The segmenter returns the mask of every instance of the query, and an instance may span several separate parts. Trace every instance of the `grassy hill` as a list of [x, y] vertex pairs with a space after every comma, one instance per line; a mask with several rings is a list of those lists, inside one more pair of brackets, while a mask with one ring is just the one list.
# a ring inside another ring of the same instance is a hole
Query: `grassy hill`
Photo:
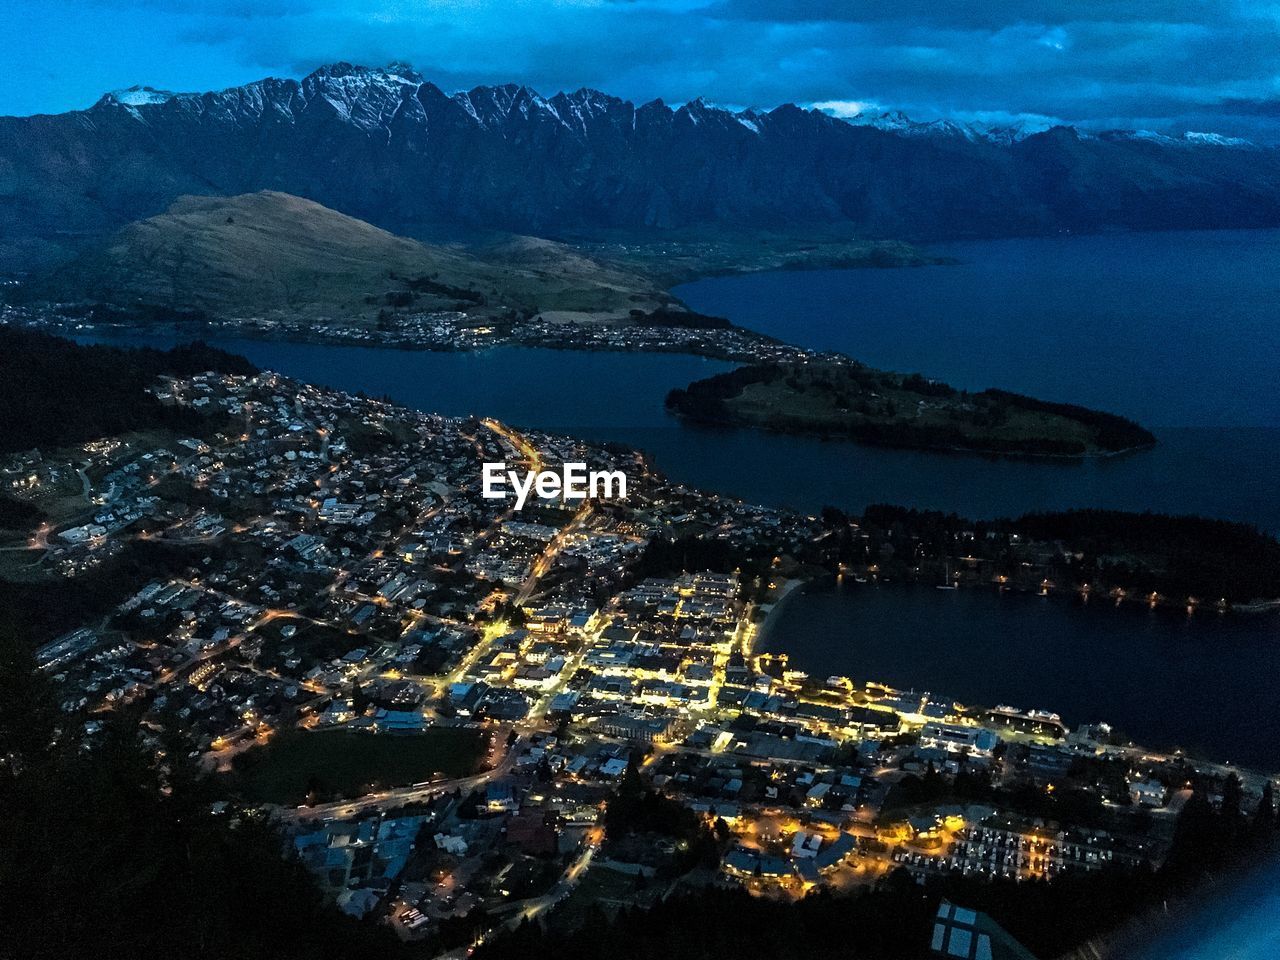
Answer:
[[25, 292], [32, 299], [100, 302], [128, 308], [143, 306], [227, 318], [256, 317], [376, 317], [381, 310], [465, 309], [482, 314], [551, 312], [626, 317], [630, 309], [654, 310], [670, 302], [645, 275], [586, 256], [558, 243], [517, 237], [470, 250], [460, 246], [427, 244], [393, 234], [310, 201], [282, 193], [265, 191], [233, 197], [182, 196], [163, 214], [129, 224], [104, 243], [36, 279]]

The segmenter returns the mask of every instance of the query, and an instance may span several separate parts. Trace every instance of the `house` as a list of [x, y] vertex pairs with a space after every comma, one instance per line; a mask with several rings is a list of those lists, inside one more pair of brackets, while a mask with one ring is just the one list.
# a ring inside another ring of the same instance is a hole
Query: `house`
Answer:
[[805, 798], [806, 805], [815, 806], [819, 806], [824, 802], [826, 795], [831, 788], [832, 784], [828, 782], [820, 782], [813, 785], [807, 792]]
[[924, 725], [920, 733], [920, 745], [924, 748], [937, 748], [949, 753], [963, 753], [973, 757], [987, 758], [991, 756], [999, 741], [998, 735], [992, 731], [979, 727], [933, 722]]
[[406, 733], [419, 732], [426, 728], [425, 715], [418, 711], [390, 710], [379, 708], [376, 713], [374, 719], [376, 729], [380, 731]]
[[821, 849], [822, 841], [821, 835], [800, 830], [795, 835], [791, 852], [793, 858], [815, 858]]
[[488, 785], [485, 796], [484, 809], [489, 813], [511, 812], [519, 809], [519, 803], [515, 796], [514, 785], [509, 781], [497, 781]]
[[602, 776], [609, 778], [616, 778], [621, 776], [625, 771], [627, 767], [627, 761], [621, 758], [612, 758], [600, 766], [599, 771]]
[[436, 833], [433, 839], [438, 848], [454, 856], [461, 857], [466, 856], [468, 845], [466, 840], [461, 836]]
[[839, 836], [824, 849], [820, 851], [814, 859], [814, 865], [818, 871], [824, 871], [836, 866], [855, 850], [857, 841], [854, 835], [842, 831]]
[[908, 818], [906, 822], [912, 836], [916, 839], [932, 839], [939, 836], [941, 824], [938, 815], [922, 815]]
[[620, 715], [602, 718], [599, 728], [604, 734], [635, 742], [650, 744], [661, 739], [666, 735], [669, 725], [667, 720], [659, 718], [649, 718]]
[[1129, 786], [1129, 794], [1132, 802], [1138, 805], [1148, 807], [1160, 807], [1165, 804], [1166, 792], [1165, 786], [1158, 781], [1150, 780], [1146, 781], [1130, 781]]
[[378, 892], [368, 888], [360, 888], [345, 891], [337, 896], [337, 905], [343, 912], [358, 919], [363, 918], [376, 906], [379, 900]]

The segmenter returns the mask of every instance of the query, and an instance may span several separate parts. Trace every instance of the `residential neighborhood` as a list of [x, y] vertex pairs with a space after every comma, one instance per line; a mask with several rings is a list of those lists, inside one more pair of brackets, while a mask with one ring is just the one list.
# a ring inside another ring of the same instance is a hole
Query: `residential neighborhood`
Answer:
[[[799, 582], [788, 569], [828, 538], [818, 519], [673, 486], [636, 454], [624, 466], [637, 481], [625, 501], [538, 501], [525, 510], [480, 496], [481, 462], [618, 464], [616, 451], [491, 421], [446, 419], [269, 375], [167, 378], [155, 390], [160, 402], [201, 411], [209, 426], [200, 436], [128, 436], [87, 444], [65, 459], [34, 451], [8, 459], [0, 475], [9, 493], [45, 505], [52, 520], [10, 560], [35, 557], [48, 576], [76, 579], [126, 551], [140, 551], [134, 582], [107, 614], [55, 638], [35, 653], [69, 715], [83, 716], [89, 744], [107, 715], [136, 704], [148, 729], [181, 731], [194, 760], [227, 789], [220, 816], [267, 815], [287, 832], [290, 851], [344, 913], [383, 920], [406, 942], [482, 939], [549, 910], [645, 902], [673, 887], [739, 887], [763, 896], [796, 899], [817, 888], [854, 891], [901, 869], [921, 882], [932, 876], [1038, 879], [1161, 863], [1192, 776], [1236, 774], [1117, 742], [1104, 725], [1071, 730], [1054, 714], [999, 705], [968, 706], [942, 695], [790, 670], [787, 655], [756, 649], [761, 624]], [[672, 567], [652, 547], [691, 534], [748, 564], [725, 572]], [[1245, 792], [1257, 802], [1265, 779], [1245, 773]]]

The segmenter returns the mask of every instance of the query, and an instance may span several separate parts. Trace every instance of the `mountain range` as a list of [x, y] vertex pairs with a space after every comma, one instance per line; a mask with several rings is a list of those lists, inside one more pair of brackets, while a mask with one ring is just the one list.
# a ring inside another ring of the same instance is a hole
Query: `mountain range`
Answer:
[[1090, 136], [1068, 126], [1030, 133], [941, 122], [917, 123], [894, 113], [844, 119], [788, 103], [766, 111], [721, 109], [698, 99], [674, 108], [656, 100], [639, 106], [588, 88], [545, 98], [523, 85], [488, 86], [450, 95], [403, 64], [373, 69], [337, 62], [298, 80], [271, 78], [218, 92], [176, 95], [141, 87], [106, 95], [89, 109], [54, 115], [0, 118], [0, 266], [20, 267], [60, 259], [129, 222], [161, 213], [181, 195], [233, 195], [271, 190], [304, 197], [387, 230], [418, 237], [479, 230], [558, 236], [701, 230], [840, 230], [853, 235], [914, 240], [1100, 230], [1270, 226], [1280, 224], [1280, 150], [1198, 133], [1176, 138], [1124, 131]]

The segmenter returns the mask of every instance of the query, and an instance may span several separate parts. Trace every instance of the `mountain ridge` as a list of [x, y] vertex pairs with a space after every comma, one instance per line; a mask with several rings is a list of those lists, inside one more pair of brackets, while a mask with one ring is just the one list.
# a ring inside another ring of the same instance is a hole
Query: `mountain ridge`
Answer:
[[484, 125], [508, 117], [514, 108], [548, 109], [565, 128], [581, 130], [583, 105], [594, 111], [616, 106], [635, 111], [647, 109], [685, 113], [695, 125], [707, 113], [727, 115], [747, 129], [759, 133], [755, 120], [781, 109], [794, 108], [855, 126], [867, 126], [905, 136], [954, 136], [1003, 144], [1013, 143], [1055, 127], [1073, 130], [1084, 139], [1142, 139], [1165, 143], [1263, 149], [1249, 140], [1210, 132], [1186, 131], [1180, 136], [1141, 129], [1107, 129], [1092, 133], [1070, 124], [1045, 123], [1033, 128], [1024, 123], [964, 122], [948, 119], [917, 120], [898, 109], [864, 110], [846, 117], [814, 105], [805, 108], [789, 101], [769, 109], [749, 107], [740, 110], [717, 105], [700, 96], [672, 108], [659, 97], [637, 104], [587, 86], [546, 97], [527, 85], [513, 83], [478, 86], [448, 93], [405, 63], [392, 63], [376, 69], [341, 61], [318, 68], [300, 80], [270, 78], [209, 92], [173, 92], [142, 85], [106, 92], [91, 108], [114, 104], [128, 107], [153, 106], [173, 100], [202, 100], [274, 82], [296, 85], [299, 94], [307, 95], [308, 83], [323, 79], [336, 80], [366, 79], [391, 93], [393, 87], [430, 87], [452, 100]]
[[131, 223], [69, 262], [37, 275], [17, 292], [23, 300], [105, 304], [124, 309], [160, 309], [217, 318], [341, 318], [372, 320], [388, 309], [466, 311], [477, 316], [529, 315], [541, 311], [567, 311], [627, 318], [632, 310], [669, 309], [673, 300], [640, 274], [549, 241], [519, 236], [469, 249], [454, 245], [427, 244], [397, 235], [302, 198], [270, 190], [230, 197], [182, 196], [161, 214]]
[[342, 62], [322, 67], [300, 80], [268, 78], [218, 92], [173, 94], [142, 87], [106, 94], [87, 110], [0, 120], [0, 264], [16, 267], [68, 257], [86, 238], [102, 236], [130, 221], [158, 214], [183, 194], [235, 195], [268, 189], [304, 197], [401, 235], [420, 236], [433, 230], [486, 229], [547, 236], [605, 230], [660, 231], [722, 227], [743, 230], [836, 228], [854, 236], [922, 240], [1135, 229], [1280, 226], [1280, 150], [1197, 133], [1177, 138], [1139, 132], [1088, 135], [1066, 126], [1029, 134], [1005, 129], [981, 136], [950, 122], [917, 122], [891, 115], [845, 119], [791, 104], [734, 112], [695, 99], [674, 108], [658, 100], [638, 105], [586, 87], [546, 98], [523, 85], [482, 86], [450, 95], [405, 65], [371, 69]]

